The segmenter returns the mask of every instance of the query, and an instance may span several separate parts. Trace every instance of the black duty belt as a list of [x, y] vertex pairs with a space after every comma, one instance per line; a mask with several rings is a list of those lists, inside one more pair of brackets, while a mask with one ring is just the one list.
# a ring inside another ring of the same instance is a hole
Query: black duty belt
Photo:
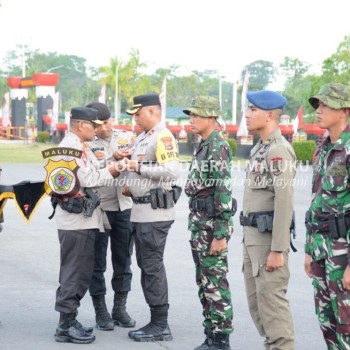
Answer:
[[[242, 210], [239, 217], [241, 226], [247, 226], [256, 227], [261, 234], [266, 232], [271, 233], [273, 229], [273, 223], [274, 211], [268, 211], [254, 212], [250, 213], [246, 216], [244, 216]], [[290, 242], [291, 249], [295, 252], [297, 251], [296, 247], [292, 244], [292, 238], [295, 238], [296, 234], [295, 229], [295, 213], [293, 213], [291, 224], [289, 229], [291, 237]]]
[[350, 227], [350, 213], [340, 213], [338, 214], [330, 214], [327, 218], [323, 220], [319, 220], [318, 222], [311, 222], [309, 221], [305, 223], [305, 225], [309, 233], [315, 233], [317, 232], [330, 234], [331, 237], [336, 239], [339, 238], [345, 238], [348, 231]]
[[137, 197], [131, 196], [131, 198], [133, 202], [133, 203], [138, 204], [146, 204], [151, 203], [151, 197], [150, 195], [148, 196]]
[[[240, 224], [243, 226], [247, 226], [258, 227], [259, 225], [258, 220], [262, 220], [262, 221], [266, 226], [266, 228], [271, 226], [271, 229], [264, 231], [271, 231], [272, 229], [272, 223], [274, 212], [275, 211], [262, 211], [260, 212], [254, 212], [250, 213], [246, 216], [243, 215], [243, 212], [240, 213], [240, 218], [239, 216]], [[266, 222], [266, 219], [270, 219], [268, 220], [271, 221], [271, 225]]]

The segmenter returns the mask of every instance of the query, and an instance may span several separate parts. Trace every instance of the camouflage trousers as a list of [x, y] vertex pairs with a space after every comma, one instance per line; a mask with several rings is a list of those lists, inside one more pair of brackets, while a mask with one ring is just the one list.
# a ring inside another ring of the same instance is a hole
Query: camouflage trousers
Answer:
[[312, 262], [313, 283], [314, 289], [315, 307], [319, 322], [328, 350], [336, 350], [334, 349], [346, 350], [350, 349], [350, 291], [345, 290], [342, 285], [342, 279], [347, 263], [346, 255], [342, 255]]
[[198, 287], [198, 294], [203, 310], [204, 321], [203, 324], [206, 332], [228, 334], [233, 332], [232, 320], [233, 316], [230, 287], [226, 277], [228, 270], [227, 250], [218, 255], [210, 255], [210, 245], [213, 239], [213, 233], [211, 229], [205, 229], [201, 230], [197, 229], [192, 224], [191, 228], [192, 236], [190, 242], [192, 250], [193, 259], [195, 264], [196, 280]]

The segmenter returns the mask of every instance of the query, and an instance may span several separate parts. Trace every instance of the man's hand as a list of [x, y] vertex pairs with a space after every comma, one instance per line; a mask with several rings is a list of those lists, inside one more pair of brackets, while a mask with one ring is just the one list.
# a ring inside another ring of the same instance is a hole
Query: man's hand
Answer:
[[131, 193], [129, 187], [126, 185], [124, 185], [123, 188], [122, 193], [124, 196], [131, 197]]
[[312, 269], [311, 267], [311, 263], [312, 259], [310, 254], [305, 254], [304, 265], [304, 269], [309, 278], [313, 277]]
[[267, 259], [266, 264], [266, 268], [265, 266], [266, 271], [271, 272], [284, 266], [284, 257], [282, 252], [279, 252], [271, 251], [268, 256]]
[[210, 249], [210, 254], [213, 255], [219, 255], [223, 250], [227, 249], [227, 241], [226, 239], [222, 239], [218, 240], [215, 238], [214, 238], [211, 244]]
[[127, 171], [135, 171], [137, 172], [139, 168], [139, 165], [137, 160], [129, 160], [128, 158], [124, 158], [123, 161], [125, 162], [125, 166]]
[[343, 287], [344, 289], [349, 290], [350, 290], [350, 267], [348, 266], [347, 266], [344, 272], [343, 279], [342, 278]]
[[116, 160], [120, 160], [125, 158], [129, 158], [130, 160], [131, 155], [129, 150], [118, 150], [113, 152], [113, 156]]
[[119, 165], [118, 167], [118, 162], [113, 162], [109, 163], [109, 164], [107, 168], [110, 173], [113, 177], [114, 178], [118, 177], [120, 174]]

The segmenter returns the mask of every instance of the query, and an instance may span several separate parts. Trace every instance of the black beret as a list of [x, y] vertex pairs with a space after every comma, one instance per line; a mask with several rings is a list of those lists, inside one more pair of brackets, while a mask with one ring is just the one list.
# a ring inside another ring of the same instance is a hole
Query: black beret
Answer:
[[266, 90], [260, 90], [262, 91], [248, 92], [247, 93], [247, 99], [251, 104], [260, 109], [265, 110], [283, 109], [287, 102], [286, 98], [278, 92]]
[[93, 102], [85, 106], [91, 108], [92, 108], [98, 111], [97, 118], [100, 120], [108, 120], [111, 116], [111, 112], [109, 108], [103, 103], [99, 102]]
[[130, 109], [126, 110], [126, 114], [132, 115], [138, 112], [142, 107], [151, 106], [160, 106], [160, 102], [159, 95], [155, 94], [147, 94], [143, 95], [137, 96], [133, 98], [133, 105]]
[[70, 116], [71, 119], [76, 120], [90, 121], [94, 123], [99, 125], [103, 124], [101, 121], [97, 119], [97, 116], [98, 112], [96, 109], [84, 107], [75, 107], [71, 109]]

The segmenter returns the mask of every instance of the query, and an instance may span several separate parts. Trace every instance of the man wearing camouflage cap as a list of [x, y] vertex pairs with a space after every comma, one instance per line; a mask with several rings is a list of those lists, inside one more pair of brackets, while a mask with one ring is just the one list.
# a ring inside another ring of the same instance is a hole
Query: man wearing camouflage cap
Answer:
[[306, 217], [305, 271], [309, 277], [313, 279], [315, 304], [320, 326], [328, 349], [350, 349], [350, 252], [349, 248], [350, 232], [350, 193], [349, 189], [350, 167], [350, 127], [348, 121], [350, 110], [350, 87], [339, 83], [330, 83], [321, 87], [319, 94], [310, 98], [309, 102], [316, 111], [318, 125], [323, 129], [328, 130], [329, 134], [317, 150], [314, 156], [312, 190], [312, 201]]
[[295, 156], [292, 146], [281, 134], [279, 127], [280, 116], [287, 101], [285, 97], [274, 91], [262, 90], [247, 93], [248, 109], [245, 116], [248, 130], [257, 132], [260, 139], [251, 151], [246, 173], [243, 201], [243, 210], [240, 216], [240, 223], [243, 227], [243, 268], [247, 299], [250, 313], [253, 321], [260, 335], [265, 338], [264, 343], [265, 349], [294, 350], [294, 328], [288, 300], [286, 296], [290, 276], [288, 264], [288, 260], [293, 211], [293, 182], [295, 174]]
[[229, 337], [233, 330], [232, 323], [233, 315], [230, 290], [228, 281], [226, 277], [228, 270], [228, 241], [233, 231], [233, 224], [231, 211], [232, 207], [232, 200], [231, 195], [232, 189], [230, 168], [232, 159], [232, 153], [229, 146], [216, 129], [216, 123], [220, 113], [219, 100], [208, 96], [201, 96], [194, 99], [191, 107], [184, 111], [190, 118], [190, 123], [194, 133], [200, 135], [202, 140], [194, 154], [187, 181], [185, 191], [189, 198], [190, 211], [188, 225], [191, 235], [190, 241], [196, 273], [196, 282], [199, 289], [198, 294], [203, 308], [205, 340], [203, 344], [195, 348], [195, 350], [214, 350], [221, 349], [230, 350]]

